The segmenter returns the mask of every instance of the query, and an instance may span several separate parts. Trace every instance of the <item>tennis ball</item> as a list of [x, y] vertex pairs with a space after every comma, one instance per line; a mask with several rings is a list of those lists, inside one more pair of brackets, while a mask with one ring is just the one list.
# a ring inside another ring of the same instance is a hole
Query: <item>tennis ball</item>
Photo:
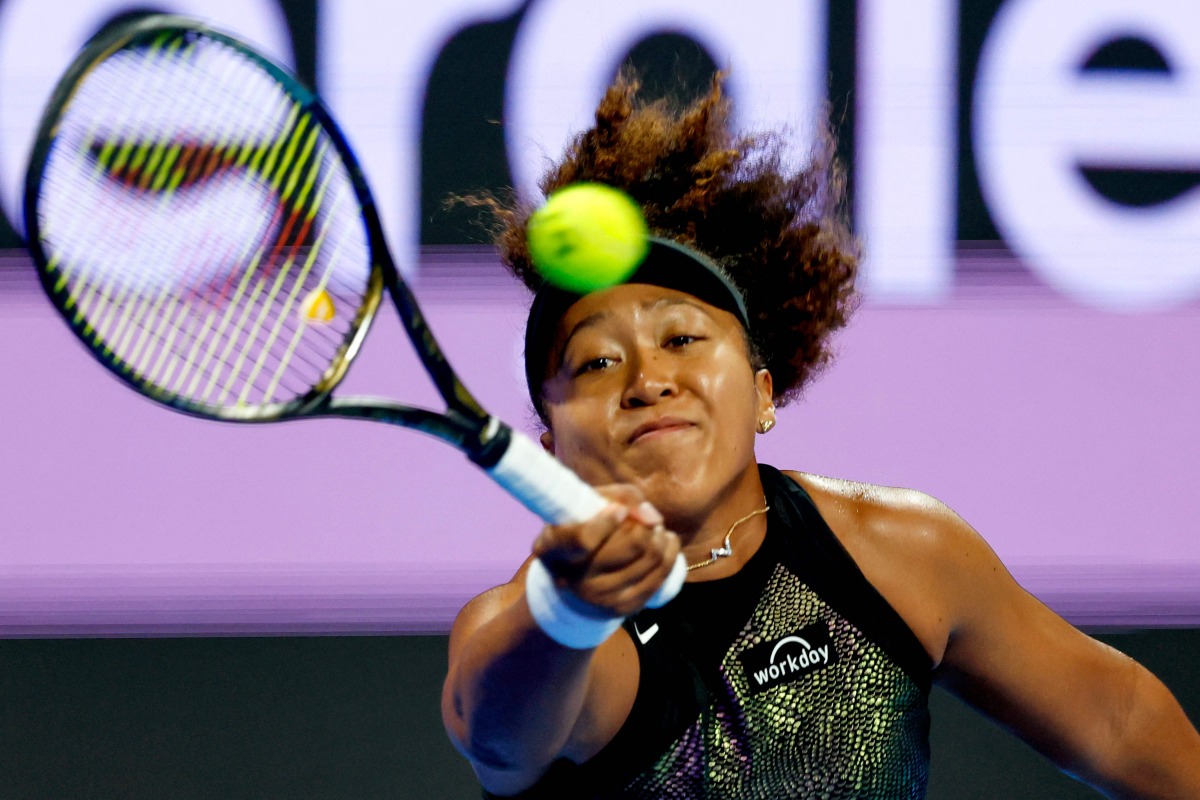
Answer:
[[527, 232], [530, 255], [535, 267], [546, 280], [563, 289], [583, 293], [614, 285], [627, 279], [643, 261], [649, 248], [648, 229], [640, 207], [627, 194], [613, 187], [596, 183], [576, 183], [554, 192], [543, 206], [533, 213], [528, 221]]

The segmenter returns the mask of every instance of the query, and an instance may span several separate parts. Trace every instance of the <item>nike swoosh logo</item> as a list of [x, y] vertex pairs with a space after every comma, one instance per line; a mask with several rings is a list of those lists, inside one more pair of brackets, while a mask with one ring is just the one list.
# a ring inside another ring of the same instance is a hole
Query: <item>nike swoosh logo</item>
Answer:
[[634, 626], [635, 633], [640, 643], [644, 645], [650, 641], [659, 630], [659, 625], [656, 623], [654, 624], [644, 632], [638, 629], [636, 622]]

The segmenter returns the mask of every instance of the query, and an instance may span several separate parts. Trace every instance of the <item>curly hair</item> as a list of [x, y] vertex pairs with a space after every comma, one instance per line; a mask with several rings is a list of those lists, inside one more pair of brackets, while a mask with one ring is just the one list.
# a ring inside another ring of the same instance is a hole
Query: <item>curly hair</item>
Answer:
[[[596, 110], [595, 126], [579, 134], [539, 184], [545, 195], [574, 182], [592, 181], [619, 187], [640, 203], [652, 233], [700, 250], [719, 264], [745, 296], [751, 322], [750, 345], [773, 375], [777, 405], [795, 398], [832, 359], [830, 335], [847, 323], [857, 303], [854, 284], [861, 251], [847, 221], [844, 174], [834, 156], [834, 137], [827, 126], [821, 129], [806, 165], [791, 169], [784, 156], [781, 133], [739, 134], [732, 129], [731, 110], [718, 74], [707, 94], [685, 108], [673, 108], [665, 101], [642, 102], [637, 79], [622, 74], [609, 88]], [[525, 231], [532, 207], [488, 202], [497, 218], [496, 242], [505, 265], [533, 291], [543, 283], [531, 262]]]

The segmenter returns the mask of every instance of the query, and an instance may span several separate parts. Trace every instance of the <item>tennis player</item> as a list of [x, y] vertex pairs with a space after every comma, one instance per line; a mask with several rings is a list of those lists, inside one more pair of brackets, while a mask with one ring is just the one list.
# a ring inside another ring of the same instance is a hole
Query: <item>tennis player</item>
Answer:
[[[770, 435], [778, 407], [794, 397], [830, 359], [829, 339], [851, 316], [859, 251], [843, 216], [843, 186], [827, 135], [803, 170], [788, 169], [776, 135], [745, 137], [733, 132], [719, 80], [708, 95], [682, 111], [638, 101], [636, 83], [622, 78], [602, 99], [595, 120], [543, 180], [547, 192], [578, 181], [598, 181], [624, 188], [642, 205], [656, 240], [630, 283], [580, 296], [541, 285], [530, 267], [524, 232], [529, 210], [492, 204], [503, 226], [498, 239], [506, 263], [536, 292], [526, 328], [526, 366], [531, 398], [545, 425], [542, 444], [612, 501], [605, 511], [583, 524], [546, 527], [514, 579], [470, 601], [454, 624], [442, 706], [446, 727], [491, 798], [923, 798], [929, 763], [927, 694], [935, 681], [1019, 736], [1057, 764], [1112, 797], [1200, 799], [1200, 736], [1162, 683], [1128, 657], [1080, 633], [1019, 587], [984, 541], [948, 507], [924, 494], [775, 469], [755, 459], [755, 436]], [[680, 596], [659, 610], [645, 607], [682, 549], [690, 572]]]

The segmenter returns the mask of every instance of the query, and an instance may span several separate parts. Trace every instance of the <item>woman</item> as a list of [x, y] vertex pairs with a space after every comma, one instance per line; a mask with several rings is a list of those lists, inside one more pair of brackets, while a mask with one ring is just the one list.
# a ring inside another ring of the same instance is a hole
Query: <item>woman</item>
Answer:
[[[683, 113], [636, 103], [636, 84], [622, 79], [605, 95], [595, 119], [542, 184], [546, 192], [583, 180], [620, 186], [639, 202], [656, 237], [647, 260], [627, 284], [579, 296], [539, 285], [524, 242], [527, 210], [499, 208], [503, 258], [536, 292], [525, 336], [530, 396], [545, 425], [542, 444], [612, 501], [604, 512], [583, 524], [546, 527], [534, 543], [532, 557], [511, 580], [468, 603], [454, 625], [442, 707], [447, 729], [490, 795], [532, 797], [728, 798], [819, 797], [917, 798], [924, 795], [928, 769], [928, 690], [935, 680], [1017, 734], [1063, 767], [1117, 797], [1200, 798], [1200, 737], [1164, 686], [1130, 659], [1084, 636], [1019, 588], [978, 534], [944, 505], [920, 493], [775, 470], [755, 462], [754, 439], [774, 426], [776, 407], [793, 398], [829, 359], [829, 338], [850, 316], [858, 251], [842, 215], [842, 187], [827, 136], [803, 171], [788, 172], [776, 137], [735, 137], [719, 86]], [[680, 597], [658, 610], [646, 607], [681, 551], [689, 567]]]

